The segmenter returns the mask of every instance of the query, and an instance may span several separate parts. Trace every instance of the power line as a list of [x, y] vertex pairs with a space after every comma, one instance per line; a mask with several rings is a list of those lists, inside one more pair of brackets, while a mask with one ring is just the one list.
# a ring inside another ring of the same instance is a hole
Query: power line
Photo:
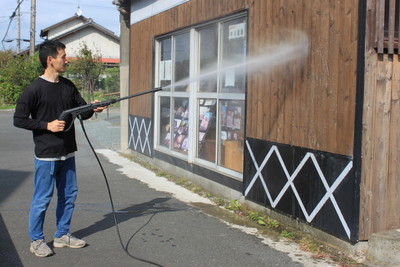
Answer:
[[7, 37], [10, 26], [12, 22], [16, 15], [16, 13], [23, 1], [24, 0], [20, 0], [20, 1], [15, 9], [9, 19], [9, 24], [8, 24], [6, 32], [2, 40], [3, 51], [4, 49], [5, 51], [4, 42], [5, 38]]

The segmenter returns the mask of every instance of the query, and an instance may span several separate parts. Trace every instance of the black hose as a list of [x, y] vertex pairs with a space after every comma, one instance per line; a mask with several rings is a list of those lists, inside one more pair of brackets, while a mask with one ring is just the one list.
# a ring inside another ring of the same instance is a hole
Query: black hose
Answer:
[[[89, 139], [84, 126], [83, 121], [80, 117], [81, 116], [78, 116], [83, 132], [90, 147], [98, 163], [103, 175], [106, 185], [109, 197], [112, 210], [112, 213], [119, 240], [123, 250], [125, 251], [128, 256], [136, 260], [147, 263], [157, 266], [162, 267], [162, 265], [143, 259], [137, 257], [133, 255], [128, 251], [127, 247], [128, 243], [126, 246], [123, 243], [117, 219], [112, 196], [108, 180], [106, 174], [97, 154], [94, 149]], [[154, 216], [155, 215], [153, 215], [150, 219]]]

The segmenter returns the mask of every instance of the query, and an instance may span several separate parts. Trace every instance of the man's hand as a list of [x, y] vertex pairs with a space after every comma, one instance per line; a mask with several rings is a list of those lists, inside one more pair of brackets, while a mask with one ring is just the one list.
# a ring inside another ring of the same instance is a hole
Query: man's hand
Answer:
[[54, 121], [48, 123], [47, 126], [47, 130], [51, 131], [52, 132], [60, 132], [64, 130], [65, 125], [65, 121], [54, 120]]
[[[92, 110], [95, 112], [101, 113], [99, 112], [101, 112], [109, 106], [105, 106], [103, 107], [98, 107], [95, 109]], [[99, 100], [95, 100], [91, 103], [96, 103], [101, 102]]]

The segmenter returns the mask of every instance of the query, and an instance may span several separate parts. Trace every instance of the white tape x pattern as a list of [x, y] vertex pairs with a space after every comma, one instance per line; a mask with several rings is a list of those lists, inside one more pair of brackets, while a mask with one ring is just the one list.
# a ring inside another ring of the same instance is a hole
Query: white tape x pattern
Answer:
[[[151, 128], [151, 120], [149, 120], [149, 124], [147, 126], [145, 119], [136, 117], [135, 116], [132, 122], [132, 118], [130, 115], [129, 119], [130, 133], [130, 137], [128, 142], [128, 146], [131, 147], [131, 144], [136, 152], [138, 147], [140, 144], [140, 150], [142, 155], [147, 147], [148, 151], [149, 155], [151, 155], [151, 150], [149, 140], [149, 136]], [[141, 134], [143, 130], [145, 133], [144, 140], [141, 139], [142, 134]], [[139, 120], [141, 120], [140, 125], [139, 124]], [[135, 131], [137, 134], [137, 136], [135, 136]]]
[[[350, 238], [350, 230], [333, 194], [336, 189], [350, 171], [353, 165], [351, 160], [336, 179], [332, 186], [329, 186], [323, 173], [313, 153], [308, 152], [292, 174], [289, 173], [276, 146], [272, 146], [259, 167], [258, 165], [248, 141], [246, 139], [246, 145], [256, 170], [256, 172], [245, 191], [245, 195], [246, 197], [258, 178], [259, 178], [266, 193], [271, 206], [275, 208], [289, 187], [290, 186], [293, 191], [296, 198], [307, 221], [307, 222], [311, 222], [322, 208], [326, 202], [330, 199], [348, 237]], [[314, 209], [309, 215], [303, 203], [293, 182], [305, 164], [308, 160], [312, 161], [325, 188], [326, 192]], [[275, 153], [285, 174], [287, 181], [280, 192], [274, 200], [272, 198], [264, 179], [262, 171], [273, 153]]]

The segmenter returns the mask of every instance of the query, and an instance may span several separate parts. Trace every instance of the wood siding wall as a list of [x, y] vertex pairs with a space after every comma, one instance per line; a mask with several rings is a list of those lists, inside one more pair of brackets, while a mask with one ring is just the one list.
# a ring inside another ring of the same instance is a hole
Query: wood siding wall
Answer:
[[272, 41], [282, 28], [292, 28], [300, 30], [306, 33], [310, 39], [310, 53], [302, 69], [297, 64], [289, 64], [277, 69], [269, 75], [267, 79], [260, 76], [249, 77], [247, 120], [247, 136], [265, 140], [351, 156], [353, 152], [354, 124], [356, 85], [357, 23], [358, 1], [347, 1], [264, 1], [260, 8], [255, 9], [252, 14], [255, 18], [249, 22], [250, 31], [249, 46], [250, 50], [256, 51], [266, 43]]
[[[131, 26], [131, 60], [130, 81], [131, 93], [149, 90], [153, 84], [153, 38], [158, 35], [243, 10], [248, 10], [248, 56], [257, 55], [269, 44], [274, 43], [286, 33], [280, 29], [291, 29], [303, 31], [310, 39], [310, 53], [302, 69], [299, 64], [288, 64], [273, 71], [266, 77], [263, 72], [248, 74], [247, 115], [247, 126], [246, 135], [249, 137], [352, 156], [353, 150], [355, 103], [356, 89], [356, 73], [358, 1], [350, 0], [339, 1], [317, 0], [291, 0], [287, 1], [269, 0], [192, 0], [184, 4]], [[130, 113], [144, 117], [152, 117], [151, 95], [132, 99]]]
[[400, 63], [398, 55], [378, 55], [376, 51], [374, 49], [367, 51], [366, 58], [364, 107], [363, 122], [363, 153], [361, 190], [360, 203], [360, 230], [359, 235], [360, 239], [367, 239], [372, 233], [392, 229], [400, 228], [400, 207], [399, 203], [400, 189], [399, 176], [400, 178], [400, 139]]

